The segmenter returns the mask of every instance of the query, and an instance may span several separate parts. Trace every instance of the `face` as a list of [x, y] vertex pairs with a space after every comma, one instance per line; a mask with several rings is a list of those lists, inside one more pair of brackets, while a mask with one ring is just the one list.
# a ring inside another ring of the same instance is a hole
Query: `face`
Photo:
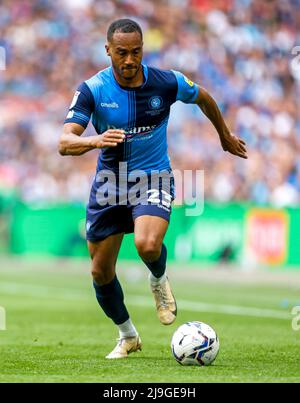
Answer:
[[135, 79], [141, 68], [141, 64], [143, 52], [143, 44], [141, 36], [138, 32], [126, 33], [121, 33], [115, 32], [113, 36], [111, 41], [105, 46], [107, 53], [111, 58], [112, 65], [117, 76], [122, 79], [129, 82]]

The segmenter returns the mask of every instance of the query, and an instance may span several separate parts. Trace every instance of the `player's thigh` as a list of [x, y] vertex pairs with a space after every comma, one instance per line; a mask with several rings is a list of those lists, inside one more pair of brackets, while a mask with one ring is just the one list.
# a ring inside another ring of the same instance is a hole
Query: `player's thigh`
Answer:
[[119, 233], [117, 234], [111, 235], [103, 240], [99, 241], [87, 241], [89, 253], [93, 262], [93, 268], [101, 270], [106, 268], [109, 269], [114, 269], [118, 255], [123, 238], [124, 233]]
[[153, 252], [161, 250], [162, 243], [168, 227], [169, 222], [165, 219], [159, 216], [147, 215], [142, 215], [135, 218], [134, 223], [134, 240], [138, 251], [147, 250], [152, 250]]

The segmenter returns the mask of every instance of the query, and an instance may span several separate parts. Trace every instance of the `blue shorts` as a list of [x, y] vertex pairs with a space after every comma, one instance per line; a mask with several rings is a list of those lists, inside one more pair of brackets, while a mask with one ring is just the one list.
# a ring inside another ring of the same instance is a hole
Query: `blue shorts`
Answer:
[[171, 211], [171, 204], [174, 199], [175, 195], [174, 179], [172, 171], [168, 170], [150, 175], [141, 177], [137, 180], [123, 178], [121, 179], [104, 171], [99, 171], [93, 182], [87, 207], [86, 216], [86, 239], [92, 242], [101, 241], [111, 235], [119, 233], [132, 233], [134, 230], [134, 220], [138, 217], [144, 215], [156, 216], [164, 219], [169, 222]]

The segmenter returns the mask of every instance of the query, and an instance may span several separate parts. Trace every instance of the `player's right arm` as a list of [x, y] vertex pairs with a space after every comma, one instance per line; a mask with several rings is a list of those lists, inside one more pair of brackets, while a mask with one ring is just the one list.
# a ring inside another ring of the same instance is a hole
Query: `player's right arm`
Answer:
[[100, 148], [111, 147], [115, 147], [118, 143], [122, 143], [125, 136], [124, 134], [124, 130], [110, 129], [100, 135], [91, 136], [85, 137], [80, 137], [83, 132], [84, 132], [85, 128], [77, 123], [65, 123], [64, 125], [63, 132], [60, 138], [59, 145], [59, 153], [62, 155], [81, 155], [93, 149]]
[[93, 149], [109, 147], [116, 147], [118, 143], [122, 143], [125, 137], [124, 130], [114, 129], [110, 129], [99, 135], [84, 137], [81, 136], [87, 126], [95, 107], [94, 97], [86, 83], [82, 83], [76, 92], [71, 103], [67, 117], [64, 125], [62, 134], [59, 141], [58, 150], [61, 155], [81, 155]]

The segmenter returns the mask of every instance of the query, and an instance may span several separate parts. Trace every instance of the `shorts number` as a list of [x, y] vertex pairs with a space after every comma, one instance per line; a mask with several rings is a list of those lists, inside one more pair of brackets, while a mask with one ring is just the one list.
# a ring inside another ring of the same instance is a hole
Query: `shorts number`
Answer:
[[162, 203], [165, 207], [170, 208], [172, 200], [172, 199], [171, 195], [166, 192], [167, 191], [162, 190]]
[[159, 195], [159, 191], [156, 189], [151, 189], [147, 191], [148, 196], [150, 192], [150, 195], [147, 200], [149, 202], [155, 204], [159, 204], [160, 202]]
[[[147, 200], [148, 200], [148, 202], [155, 204], [160, 204], [159, 191], [160, 190], [155, 189], [151, 189], [147, 191], [148, 196], [150, 193], [150, 195]], [[164, 207], [170, 208], [172, 200], [172, 198], [170, 194], [163, 190], [161, 190], [162, 198], [161, 202]]]

